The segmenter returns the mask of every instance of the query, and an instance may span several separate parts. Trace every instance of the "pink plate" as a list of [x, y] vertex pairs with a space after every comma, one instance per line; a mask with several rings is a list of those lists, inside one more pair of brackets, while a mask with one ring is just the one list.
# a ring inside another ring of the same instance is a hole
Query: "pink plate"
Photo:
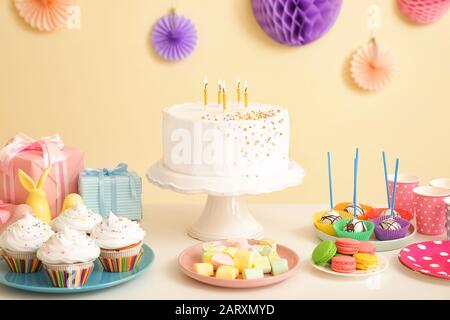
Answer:
[[441, 241], [428, 241], [409, 245], [401, 250], [398, 257], [401, 263], [408, 268], [414, 271], [419, 272], [422, 274], [443, 279], [450, 280], [450, 240], [443, 240]]
[[[184, 250], [179, 256], [178, 263], [179, 261], [179, 267], [182, 272], [188, 276], [198, 281], [215, 286], [233, 288], [252, 288], [272, 285], [285, 280], [293, 275], [299, 266], [300, 259], [294, 251], [284, 246], [277, 244], [277, 249], [278, 253], [281, 258], [287, 259], [289, 268], [288, 272], [276, 276], [266, 275], [263, 279], [247, 280], [240, 278], [233, 280], [222, 280], [197, 274], [192, 269], [193, 264], [201, 261], [202, 243], [199, 243]], [[249, 240], [249, 244], [257, 244], [257, 240]], [[219, 244], [221, 242], [213, 242]]]

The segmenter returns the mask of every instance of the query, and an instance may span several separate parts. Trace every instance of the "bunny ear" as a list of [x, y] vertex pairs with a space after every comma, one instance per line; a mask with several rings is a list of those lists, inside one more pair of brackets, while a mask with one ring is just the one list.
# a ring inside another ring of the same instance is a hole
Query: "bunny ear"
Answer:
[[42, 189], [44, 184], [45, 184], [47, 177], [51, 169], [51, 166], [49, 166], [42, 174], [38, 181], [37, 187], [40, 191]]
[[23, 171], [20, 169], [18, 170], [19, 180], [23, 188], [29, 192], [36, 190], [36, 186], [34, 181]]

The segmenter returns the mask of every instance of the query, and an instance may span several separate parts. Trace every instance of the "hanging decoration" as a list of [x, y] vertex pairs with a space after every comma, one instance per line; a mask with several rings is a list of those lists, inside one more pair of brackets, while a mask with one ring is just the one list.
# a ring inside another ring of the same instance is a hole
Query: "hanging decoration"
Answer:
[[397, 0], [398, 5], [399, 9], [406, 18], [412, 22], [418, 24], [429, 24], [435, 22], [441, 18], [450, 8], [450, 0]]
[[381, 10], [378, 5], [372, 4], [367, 7], [366, 12], [367, 15], [366, 26], [371, 34], [370, 40], [368, 44], [360, 48], [353, 54], [350, 65], [350, 69], [351, 75], [356, 84], [364, 90], [375, 91], [382, 89], [394, 76], [396, 68], [395, 59], [388, 49], [378, 43], [375, 37], [375, 32], [381, 30]]
[[177, 15], [173, 9], [169, 14], [162, 17], [155, 23], [152, 31], [151, 40], [154, 48], [158, 55], [167, 60], [172, 61], [177, 61], [185, 58], [191, 54], [197, 43], [197, 31], [195, 25], [187, 18], [181, 15]]
[[389, 50], [382, 46], [373, 38], [372, 38], [367, 45], [357, 50], [351, 61], [351, 73], [354, 80], [360, 87], [366, 90], [374, 91], [382, 89], [392, 78], [395, 72], [395, 61], [393, 56], [389, 51]]
[[78, 2], [75, 0], [13, 0], [20, 16], [33, 28], [43, 31], [50, 31], [59, 29], [65, 26], [70, 13], [69, 12], [69, 8]]
[[279, 43], [290, 46], [301, 46], [312, 42], [318, 39], [327, 33], [334, 24], [341, 9], [342, 5], [342, 0], [324, 0], [320, 1], [308, 0], [252, 0], [251, 3], [253, 11], [257, 21], [266, 34]]

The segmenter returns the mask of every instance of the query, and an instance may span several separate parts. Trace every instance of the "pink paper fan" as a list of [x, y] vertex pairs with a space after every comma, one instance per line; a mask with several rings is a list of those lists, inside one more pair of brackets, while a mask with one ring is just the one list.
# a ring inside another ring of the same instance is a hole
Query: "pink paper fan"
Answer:
[[72, 5], [76, 4], [76, 0], [14, 0], [15, 5], [21, 17], [32, 27], [41, 31], [50, 31], [62, 28], [66, 23], [69, 14], [67, 9]]
[[420, 24], [427, 24], [435, 22], [441, 18], [450, 8], [450, 0], [397, 0], [398, 5], [399, 9], [406, 18], [415, 23]]
[[362, 88], [371, 91], [375, 91], [384, 87], [391, 79], [394, 75], [395, 71], [395, 61], [393, 55], [384, 47], [380, 45], [373, 38], [367, 46], [362, 47], [353, 55], [351, 63], [351, 72], [353, 80]]

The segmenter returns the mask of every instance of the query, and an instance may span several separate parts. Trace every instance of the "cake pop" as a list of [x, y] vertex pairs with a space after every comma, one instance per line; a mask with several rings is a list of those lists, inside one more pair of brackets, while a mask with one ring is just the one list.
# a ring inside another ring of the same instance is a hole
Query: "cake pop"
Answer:
[[342, 219], [340, 215], [337, 211], [333, 210], [329, 210], [331, 211], [327, 211], [320, 219], [320, 222], [325, 224], [329, 224], [329, 225], [333, 224], [338, 221]]
[[[391, 209], [386, 209], [382, 211], [380, 215], [383, 216], [391, 216]], [[397, 211], [393, 210], [393, 216], [395, 217], [399, 217], [399, 215]]]
[[398, 222], [391, 218], [389, 218], [384, 220], [379, 223], [380, 228], [384, 230], [400, 230], [402, 227]]
[[352, 219], [354, 220], [350, 220], [345, 226], [343, 230], [347, 232], [358, 233], [367, 231], [367, 228], [364, 223], [360, 220]]
[[[360, 204], [356, 204], [356, 212], [356, 216], [363, 216], [364, 214], [364, 210]], [[348, 205], [347, 205], [344, 210], [345, 211], [353, 215], [355, 214], [354, 209], [354, 207], [353, 203]]]

